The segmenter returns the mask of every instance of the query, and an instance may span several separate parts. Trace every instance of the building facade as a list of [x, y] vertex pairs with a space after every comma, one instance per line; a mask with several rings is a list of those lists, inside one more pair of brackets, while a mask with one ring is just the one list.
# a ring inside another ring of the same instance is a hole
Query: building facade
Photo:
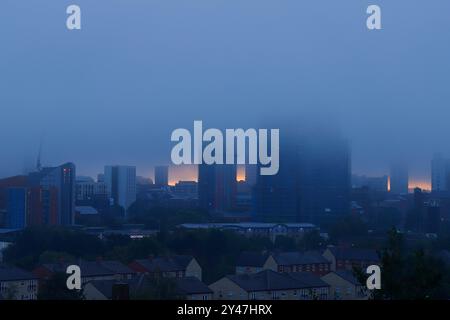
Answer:
[[436, 153], [431, 162], [431, 176], [432, 192], [437, 193], [448, 192], [450, 184], [450, 160], [443, 157], [442, 154]]
[[237, 170], [236, 165], [220, 165], [216, 164], [210, 165], [203, 164], [199, 165], [198, 184], [198, 192], [199, 206], [207, 211], [220, 213], [221, 212], [232, 211], [236, 206], [237, 183], [236, 178]]
[[38, 278], [30, 273], [15, 267], [0, 264], [0, 295], [3, 299], [8, 300], [36, 300], [38, 292]]
[[278, 174], [273, 176], [258, 176], [256, 185], [254, 189], [254, 206], [255, 218], [260, 221], [295, 222], [302, 222], [319, 223], [325, 219], [332, 219], [349, 212], [350, 208], [351, 175], [350, 164], [350, 149], [347, 141], [337, 136], [325, 136], [320, 138], [308, 135], [296, 139], [294, 134], [288, 135], [280, 141], [280, 168]]
[[120, 206], [124, 209], [126, 213], [129, 208], [136, 200], [136, 167], [132, 166], [105, 166], [104, 171], [104, 179], [109, 197], [114, 204]]
[[391, 166], [390, 175], [390, 192], [394, 194], [407, 194], [409, 190], [408, 187], [409, 184], [408, 169], [405, 164], [401, 163], [395, 163]]
[[74, 164], [67, 163], [57, 167], [46, 167], [33, 172], [26, 176], [18, 176], [0, 180], [0, 208], [5, 210], [6, 214], [6, 226], [10, 228], [22, 228], [32, 225], [73, 225], [75, 214], [75, 179], [76, 169]]
[[208, 286], [214, 293], [214, 300], [311, 300], [315, 299], [326, 300], [329, 298], [329, 285], [314, 275], [294, 275], [277, 273], [271, 270], [265, 270], [255, 274], [248, 274], [232, 275], [226, 276]]
[[169, 184], [169, 167], [167, 166], [156, 166], [155, 169], [155, 185], [163, 187], [167, 187]]

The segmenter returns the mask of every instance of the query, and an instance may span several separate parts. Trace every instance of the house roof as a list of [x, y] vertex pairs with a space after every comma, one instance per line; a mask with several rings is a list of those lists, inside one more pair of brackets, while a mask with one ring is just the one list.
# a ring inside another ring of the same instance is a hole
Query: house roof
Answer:
[[293, 265], [314, 264], [324, 263], [326, 264], [330, 262], [322, 256], [319, 252], [315, 251], [306, 251], [304, 252], [283, 252], [275, 253], [273, 256], [278, 265]]
[[[89, 282], [89, 284], [96, 288], [104, 296], [108, 299], [112, 299], [113, 291], [113, 286], [117, 284], [124, 284], [129, 286], [130, 293], [133, 292], [139, 292], [144, 290], [149, 287], [154, 285], [151, 278], [145, 275], [141, 275], [130, 280], [125, 280], [121, 281], [115, 280], [94, 280]], [[211, 289], [198, 279], [194, 277], [185, 277], [187, 278], [172, 279], [176, 285], [176, 289], [178, 293], [183, 295], [196, 294], [207, 294], [212, 293]]]
[[38, 278], [31, 273], [13, 266], [9, 266], [4, 264], [0, 264], [0, 281], [9, 281], [28, 280], [32, 280], [37, 279]]
[[95, 287], [104, 297], [108, 299], [112, 299], [112, 293], [113, 289], [112, 289], [114, 284], [118, 282], [115, 280], [96, 280], [94, 281], [90, 281], [89, 284]]
[[186, 294], [184, 295], [193, 294], [203, 294], [212, 293], [212, 290], [205, 284], [197, 278], [195, 277], [184, 277], [186, 278], [182, 278], [176, 279], [176, 281], [177, 291], [181, 294]]
[[68, 263], [66, 262], [62, 263], [44, 264], [43, 266], [51, 272], [61, 272], [65, 273], [68, 266], [74, 264], [80, 266], [82, 276], [85, 277], [105, 275], [128, 274], [132, 274], [136, 272], [120, 262], [116, 261], [101, 260], [99, 261], [81, 261], [77, 263]]
[[235, 283], [244, 290], [248, 292], [257, 291], [272, 291], [281, 290], [296, 289], [311, 288], [311, 282], [309, 283], [292, 277], [288, 274], [282, 273], [278, 273], [271, 270], [264, 270], [258, 273], [254, 274], [228, 275], [227, 278]]
[[305, 287], [315, 288], [320, 287], [329, 287], [329, 285], [318, 276], [312, 273], [306, 272], [294, 272], [286, 274], [288, 275], [295, 280], [303, 283]]
[[265, 254], [257, 252], [242, 252], [239, 256], [236, 263], [237, 266], [256, 267], [262, 267], [265, 263], [267, 260], [269, 256], [269, 254]]
[[157, 257], [153, 258], [136, 260], [136, 262], [141, 265], [150, 272], [156, 272], [160, 271], [165, 272], [177, 271], [181, 271], [185, 270], [189, 263], [190, 263], [194, 257], [185, 255], [173, 255], [175, 256], [161, 257]]
[[338, 271], [334, 271], [334, 273], [343, 279], [353, 284], [354, 285], [361, 285], [360, 281], [354, 276], [353, 272], [352, 272], [348, 270], [336, 270]]
[[112, 260], [107, 260], [103, 261], [95, 262], [90, 262], [96, 264], [100, 264], [102, 267], [107, 269], [115, 273], [116, 274], [131, 274], [136, 272], [132, 270], [132, 269], [122, 263], [118, 261]]
[[345, 248], [332, 247], [328, 248], [335, 257], [340, 260], [358, 260], [375, 261], [379, 261], [379, 257], [376, 251], [375, 250], [367, 249]]

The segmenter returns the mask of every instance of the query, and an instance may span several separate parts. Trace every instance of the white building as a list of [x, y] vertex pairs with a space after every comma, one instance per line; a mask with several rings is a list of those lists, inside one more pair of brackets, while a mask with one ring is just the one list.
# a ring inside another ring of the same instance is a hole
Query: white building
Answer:
[[132, 166], [105, 166], [104, 171], [104, 180], [106, 185], [109, 198], [111, 198], [114, 204], [123, 207], [126, 212], [132, 204], [136, 201], [136, 167]]
[[108, 194], [106, 184], [103, 182], [95, 182], [92, 178], [84, 177], [77, 177], [76, 182], [76, 200], [80, 201], [85, 200], [89, 200], [96, 196], [107, 197]]

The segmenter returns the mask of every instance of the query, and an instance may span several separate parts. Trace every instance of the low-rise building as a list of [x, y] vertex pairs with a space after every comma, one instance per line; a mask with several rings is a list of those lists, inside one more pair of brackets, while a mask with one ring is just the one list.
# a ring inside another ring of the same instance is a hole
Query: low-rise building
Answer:
[[312, 273], [306, 272], [294, 272], [288, 274], [291, 278], [303, 284], [302, 291], [301, 289], [299, 299], [302, 300], [330, 300], [330, 285], [324, 281], [318, 276]]
[[321, 299], [327, 299], [328, 295], [329, 285], [324, 282], [318, 277], [312, 274], [303, 277], [299, 274], [292, 276], [287, 273], [278, 273], [271, 270], [265, 270], [255, 274], [228, 275], [210, 285], [210, 289], [214, 292], [214, 300], [298, 300]]
[[320, 230], [316, 225], [309, 223], [272, 223], [250, 222], [240, 222], [238, 223], [189, 223], [178, 225], [179, 228], [195, 230], [202, 229], [207, 229], [230, 230], [248, 237], [257, 236], [269, 237], [273, 242], [279, 236], [285, 236], [293, 238], [301, 238], [308, 232]]
[[264, 270], [270, 270], [277, 271], [277, 265], [272, 255], [268, 253], [252, 252], [248, 252], [242, 252], [239, 256], [236, 262], [236, 271], [235, 269], [236, 274], [250, 274], [257, 273]]
[[4, 264], [0, 264], [0, 296], [5, 300], [33, 300], [37, 299], [38, 289], [38, 278], [31, 273], [18, 268], [12, 266], [8, 266]]
[[322, 256], [320, 252], [314, 251], [306, 251], [304, 252], [283, 252], [275, 253], [273, 257], [276, 263], [278, 272], [289, 272], [293, 273], [298, 272], [308, 272], [313, 273], [319, 275], [324, 275], [331, 271], [331, 263], [327, 259]]
[[183, 278], [179, 278], [175, 280], [177, 295], [178, 293], [179, 297], [187, 300], [212, 300], [213, 296], [213, 291], [205, 284], [196, 277], [187, 277]]
[[375, 250], [363, 249], [347, 248], [333, 247], [329, 247], [324, 251], [323, 255], [331, 264], [331, 271], [340, 270], [352, 270], [356, 267], [365, 270], [368, 266], [373, 265], [378, 265], [380, 262], [380, 258]]
[[139, 259], [132, 262], [129, 266], [136, 272], [157, 277], [178, 278], [191, 277], [195, 277], [201, 280], [202, 278], [202, 270], [196, 259], [194, 257], [186, 255], [172, 255], [174, 256], [158, 257], [150, 257], [146, 259]]
[[331, 263], [327, 259], [323, 257], [321, 253], [317, 251], [296, 251], [294, 252], [279, 252], [269, 253], [247, 252], [241, 253], [236, 263], [236, 274], [255, 273], [265, 270], [270, 270], [283, 273], [306, 272], [313, 273], [320, 276], [328, 273], [331, 269]]
[[[96, 280], [88, 282], [83, 288], [83, 294], [85, 299], [90, 300], [116, 300], [141, 299], [149, 299], [153, 297], [147, 295], [155, 289], [155, 283], [150, 276], [142, 274], [134, 278], [122, 281], [114, 280]], [[195, 277], [186, 277], [182, 278], [171, 278], [174, 286], [174, 298], [186, 300], [211, 300], [213, 296], [212, 290], [205, 284]]]
[[331, 299], [338, 300], [367, 300], [369, 296], [368, 292], [367, 287], [358, 281], [351, 271], [347, 270], [338, 270], [321, 277], [321, 279], [329, 285], [330, 285], [330, 295]]
[[82, 284], [95, 280], [124, 280], [131, 279], [136, 273], [135, 271], [118, 261], [108, 261], [100, 259], [96, 261], [81, 261], [72, 263], [66, 262], [42, 264], [32, 271], [42, 282], [51, 278], [56, 273], [66, 273], [67, 267], [71, 265], [77, 265], [80, 267]]

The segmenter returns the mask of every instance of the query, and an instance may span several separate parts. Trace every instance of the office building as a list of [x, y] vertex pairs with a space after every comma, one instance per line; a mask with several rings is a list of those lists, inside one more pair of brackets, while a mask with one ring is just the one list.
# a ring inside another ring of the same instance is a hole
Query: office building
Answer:
[[436, 153], [431, 162], [431, 172], [432, 192], [437, 193], [445, 192], [449, 191], [450, 183], [450, 160], [445, 158], [440, 153]]
[[107, 189], [109, 197], [114, 205], [122, 207], [126, 212], [129, 208], [136, 200], [136, 167], [132, 166], [105, 166], [104, 171], [104, 179]]
[[395, 194], [407, 194], [408, 192], [408, 185], [409, 181], [408, 174], [408, 169], [406, 165], [402, 163], [395, 163], [391, 166], [390, 175], [390, 193]]
[[350, 149], [346, 140], [336, 136], [326, 136], [304, 135], [297, 138], [294, 134], [285, 136], [280, 142], [280, 168], [278, 174], [273, 176], [258, 176], [257, 183], [254, 190], [254, 206], [255, 218], [261, 221], [274, 222], [302, 222], [319, 223], [325, 219], [333, 219], [340, 215], [349, 213], [350, 207], [351, 172], [350, 167]]
[[371, 177], [363, 175], [352, 175], [352, 187], [355, 188], [360, 188], [367, 187], [370, 191], [381, 192], [388, 192], [388, 185], [389, 179], [386, 175], [378, 177]]
[[108, 195], [107, 188], [106, 184], [103, 182], [95, 181], [91, 178], [77, 177], [76, 182], [76, 201], [87, 201], [91, 200], [95, 198], [102, 198], [106, 199]]
[[24, 229], [27, 225], [27, 188], [17, 188], [13, 187], [8, 189], [7, 194], [8, 192], [7, 209], [7, 216], [6, 227], [12, 229]]
[[180, 181], [175, 184], [175, 186], [171, 187], [173, 194], [181, 196], [197, 197], [198, 193], [198, 183], [195, 181]]
[[[38, 192], [40, 187], [42, 193], [41, 198], [42, 206], [39, 211], [41, 215], [41, 223], [46, 224], [71, 225], [74, 223], [75, 211], [76, 186], [75, 185], [76, 169], [74, 163], [67, 163], [57, 167], [46, 167], [29, 175], [29, 185], [34, 191], [34, 193]], [[37, 193], [33, 197], [38, 198]], [[39, 201], [37, 199], [33, 201]]]
[[251, 165], [249, 164], [245, 166], [245, 182], [251, 187], [255, 186], [257, 181], [257, 177], [259, 173], [257, 165]]
[[155, 185], [164, 187], [168, 186], [169, 182], [169, 167], [167, 166], [156, 166], [155, 169]]
[[5, 209], [6, 213], [6, 225], [12, 228], [22, 228], [32, 225], [63, 225], [65, 226], [74, 224], [75, 206], [75, 165], [71, 163], [67, 163], [61, 166], [41, 168], [35, 172], [30, 173], [28, 176], [18, 176], [0, 180], [0, 208]]
[[236, 165], [218, 165], [216, 164], [210, 165], [203, 164], [199, 166], [198, 187], [198, 198], [200, 207], [211, 212], [217, 212], [215, 213], [230, 211], [234, 210], [236, 206], [236, 199], [237, 185], [236, 178], [237, 170]]

